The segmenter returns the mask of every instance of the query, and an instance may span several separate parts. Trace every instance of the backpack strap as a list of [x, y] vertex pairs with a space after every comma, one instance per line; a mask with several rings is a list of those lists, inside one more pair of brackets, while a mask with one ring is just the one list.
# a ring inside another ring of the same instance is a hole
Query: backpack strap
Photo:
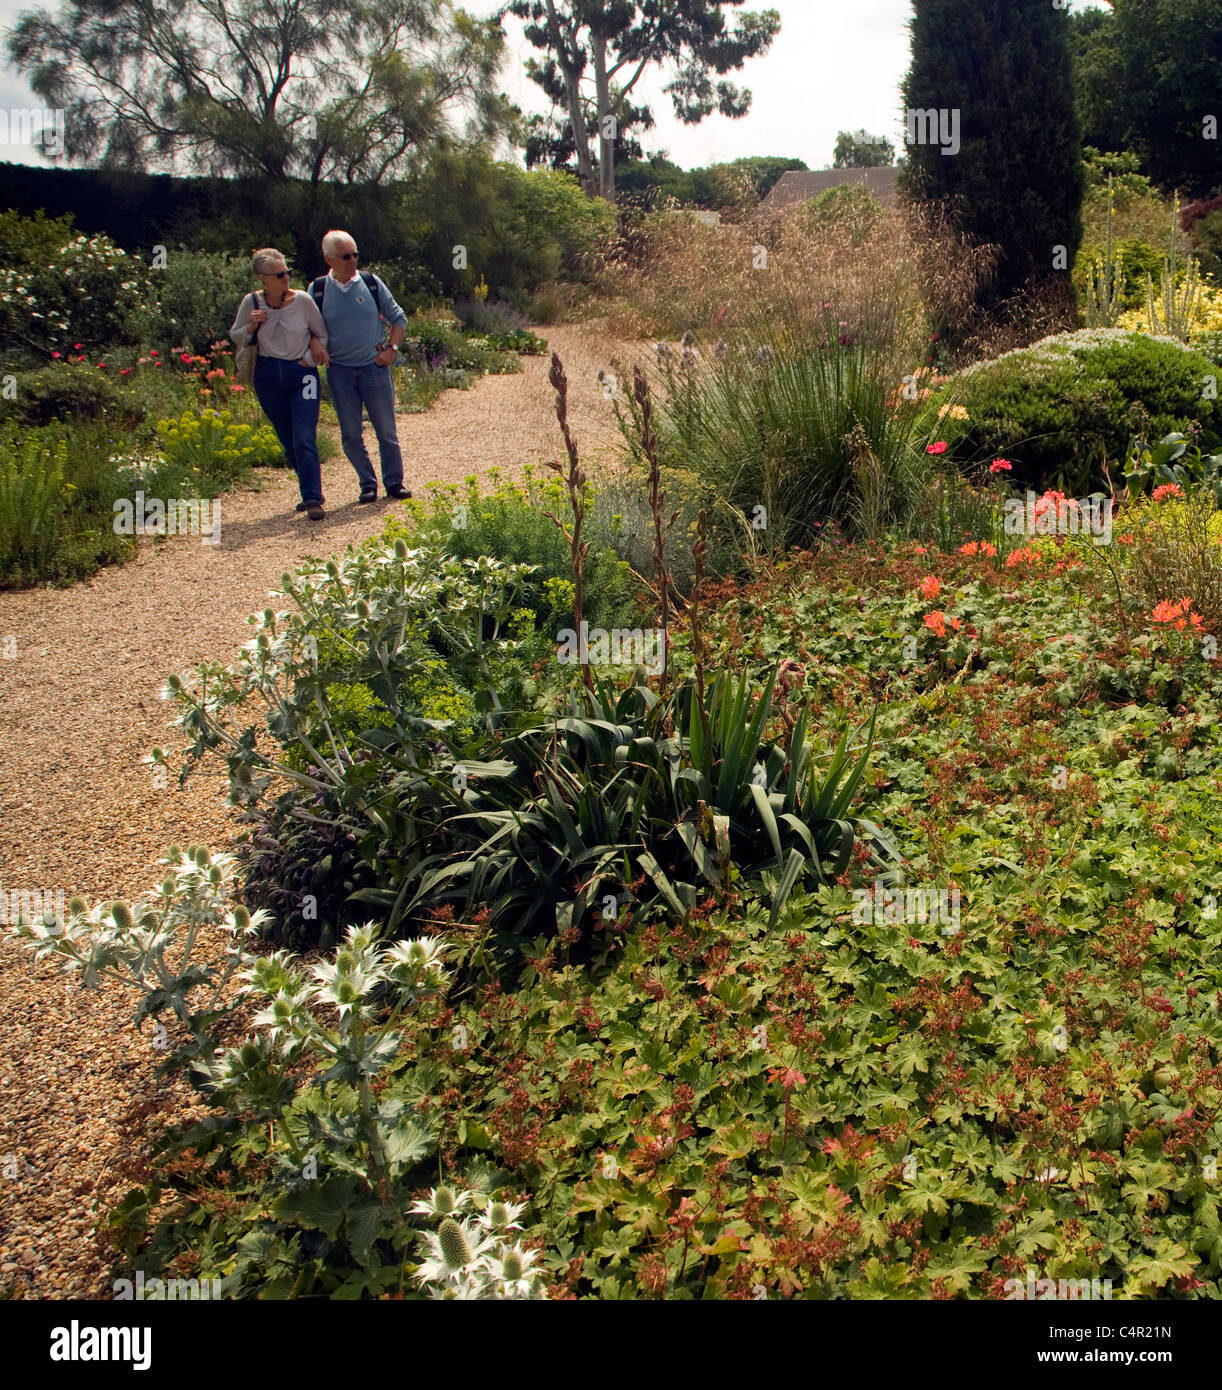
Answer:
[[378, 286], [376, 277], [370, 272], [360, 272], [361, 277], [367, 288], [370, 292], [380, 317], [383, 317], [382, 310], [380, 292]]
[[326, 276], [319, 276], [314, 279], [311, 284], [310, 289], [311, 296], [314, 300], [321, 313], [322, 310]]

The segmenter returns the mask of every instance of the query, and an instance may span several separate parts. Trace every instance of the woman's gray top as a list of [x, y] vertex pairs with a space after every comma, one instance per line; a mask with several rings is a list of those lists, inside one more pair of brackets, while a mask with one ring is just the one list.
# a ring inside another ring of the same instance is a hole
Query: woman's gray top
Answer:
[[[267, 320], [258, 330], [257, 344], [260, 355], [286, 360], [296, 361], [308, 355], [310, 334], [316, 335], [325, 347], [328, 335], [319, 309], [309, 294], [303, 291], [295, 291], [292, 301], [279, 308], [271, 308], [262, 293], [257, 293], [258, 307], [267, 310]], [[251, 294], [243, 297], [229, 335], [235, 345], [245, 345], [249, 340], [248, 325], [255, 305]]]

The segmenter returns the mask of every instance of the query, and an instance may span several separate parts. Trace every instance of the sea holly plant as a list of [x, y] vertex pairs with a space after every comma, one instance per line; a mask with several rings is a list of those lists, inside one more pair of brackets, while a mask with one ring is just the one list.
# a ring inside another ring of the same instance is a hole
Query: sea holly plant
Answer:
[[[267, 915], [229, 902], [234, 865], [233, 857], [194, 846], [185, 851], [173, 845], [160, 861], [166, 876], [146, 897], [132, 905], [119, 901], [96, 904], [91, 910], [79, 896], [70, 901], [68, 919], [20, 922], [7, 928], [9, 934], [30, 943], [37, 958], [55, 957], [88, 988], [97, 990], [105, 979], [120, 981], [137, 992], [136, 1027], [169, 1011], [189, 1030], [189, 1040], [171, 1051], [166, 1031], [159, 1024], [153, 1044], [167, 1051], [166, 1067], [180, 1066], [211, 1048], [214, 1029], [245, 997], [240, 982], [228, 989], [238, 969], [253, 960], [240, 943], [257, 934]], [[212, 952], [202, 961], [198, 950], [212, 933], [221, 933], [227, 938], [219, 959]]]
[[[256, 632], [235, 664], [207, 663], [184, 678], [170, 676], [163, 693], [180, 706], [179, 724], [192, 736], [183, 778], [208, 751], [227, 758], [233, 800], [240, 805], [256, 801], [275, 776], [304, 791], [321, 792], [341, 788], [357, 756], [392, 746], [411, 767], [429, 761], [428, 745], [438, 740], [448, 723], [422, 714], [419, 678], [433, 673], [441, 653], [485, 696], [492, 723], [503, 706], [497, 692], [522, 643], [508, 632], [521, 584], [531, 567], [483, 557], [463, 561], [400, 541], [351, 549], [338, 560], [305, 563], [295, 574], [284, 573], [276, 596], [292, 600], [295, 611], [265, 610], [249, 619]], [[347, 733], [334, 706], [334, 688], [358, 685], [366, 687], [384, 716], [374, 727]], [[280, 747], [272, 753], [261, 751], [248, 721], [236, 717], [253, 699], [267, 705], [266, 726]], [[164, 751], [153, 749], [152, 762], [166, 763]]]
[[[421, 1242], [429, 1255], [417, 1270], [417, 1278], [435, 1299], [546, 1299], [538, 1251], [527, 1247], [510, 1234], [521, 1229], [520, 1219], [526, 1203], [511, 1203], [488, 1196], [442, 1186], [433, 1188], [428, 1197], [413, 1204], [412, 1213], [438, 1220], [437, 1231], [421, 1233]], [[464, 1208], [483, 1207], [472, 1216], [463, 1217]]]
[[[430, 1281], [429, 1262], [418, 1253], [421, 1231], [407, 1208], [428, 1177], [423, 1166], [436, 1150], [428, 1118], [428, 1080], [412, 1060], [414, 1034], [450, 985], [441, 940], [426, 938], [379, 945], [374, 924], [351, 928], [335, 956], [306, 966], [285, 952], [259, 958], [242, 951], [238, 940], [259, 930], [257, 916], [228, 902], [233, 860], [198, 847], [166, 853], [166, 880], [145, 901], [87, 906], [74, 899], [67, 922], [17, 923], [9, 932], [31, 944], [38, 957], [57, 956], [91, 988], [116, 979], [138, 995], [137, 1023], [169, 1009], [189, 1027], [191, 1040], [172, 1054], [178, 1065], [188, 1064], [211, 1113], [186, 1127], [172, 1125], [153, 1140], [153, 1178], [124, 1196], [107, 1221], [113, 1245], [148, 1270], [164, 1271], [177, 1258], [220, 1279], [228, 1296], [416, 1296], [416, 1283]], [[540, 1297], [538, 1254], [511, 1239], [522, 1205], [487, 1196], [472, 1267], [457, 1282], [460, 1297]], [[251, 1034], [231, 1047], [217, 1046], [227, 1019], [260, 999]], [[205, 942], [216, 931], [229, 936], [218, 964]], [[464, 1248], [445, 1229], [436, 1258]]]

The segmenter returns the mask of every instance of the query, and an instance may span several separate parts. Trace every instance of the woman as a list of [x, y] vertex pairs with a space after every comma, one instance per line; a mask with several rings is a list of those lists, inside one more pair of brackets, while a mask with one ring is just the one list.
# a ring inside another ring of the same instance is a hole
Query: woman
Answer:
[[320, 312], [310, 296], [289, 287], [286, 260], [275, 248], [264, 248], [253, 255], [253, 270], [264, 286], [262, 292], [244, 296], [229, 335], [235, 345], [257, 341], [258, 353], [253, 382], [256, 395], [298, 477], [302, 500], [296, 507], [312, 520], [324, 519], [320, 459], [316, 439], [320, 403], [318, 366], [328, 364], [327, 333]]

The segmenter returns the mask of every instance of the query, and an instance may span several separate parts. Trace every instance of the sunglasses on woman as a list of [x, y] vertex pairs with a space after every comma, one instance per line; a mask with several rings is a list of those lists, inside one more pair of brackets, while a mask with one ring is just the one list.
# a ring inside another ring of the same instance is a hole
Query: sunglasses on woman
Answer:
[[287, 271], [282, 271], [278, 272], [272, 272], [260, 273], [260, 278], [267, 278], [288, 279], [289, 275]]

